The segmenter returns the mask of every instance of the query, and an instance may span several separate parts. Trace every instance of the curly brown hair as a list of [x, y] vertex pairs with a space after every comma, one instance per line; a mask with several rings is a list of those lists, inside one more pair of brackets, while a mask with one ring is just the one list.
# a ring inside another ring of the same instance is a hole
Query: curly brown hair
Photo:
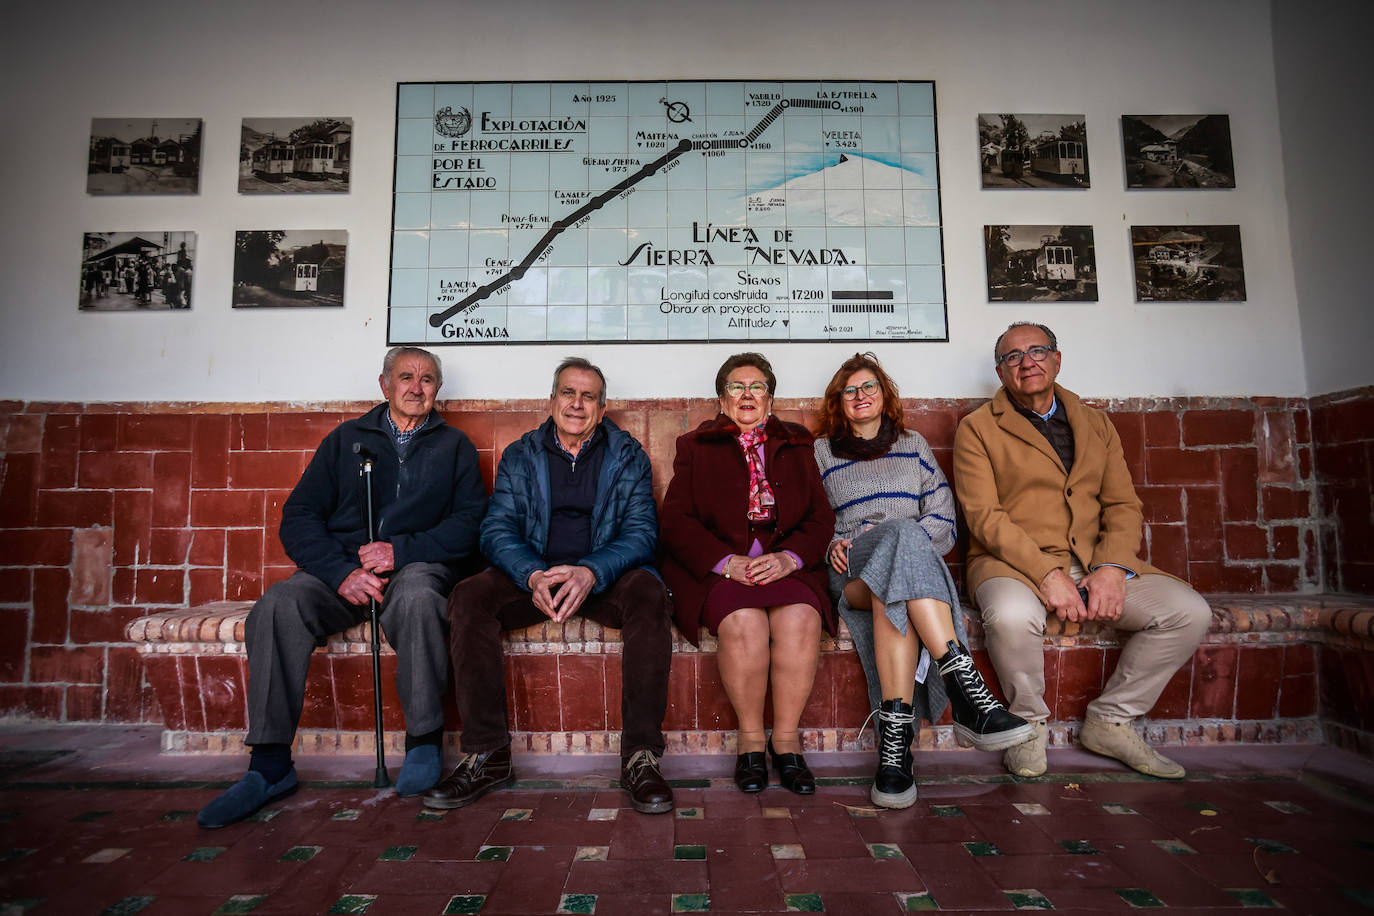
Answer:
[[857, 353], [842, 364], [827, 385], [815, 432], [818, 438], [831, 438], [849, 431], [849, 422], [844, 414], [842, 404], [842, 390], [855, 373], [865, 369], [871, 371], [879, 383], [883, 396], [882, 414], [892, 421], [899, 436], [904, 430], [900, 397], [896, 384], [882, 368], [874, 353]]

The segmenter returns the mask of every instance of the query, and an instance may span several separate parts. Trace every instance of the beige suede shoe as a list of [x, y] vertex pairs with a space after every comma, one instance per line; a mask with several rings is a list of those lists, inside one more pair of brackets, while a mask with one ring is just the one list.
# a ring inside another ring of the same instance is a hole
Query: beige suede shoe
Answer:
[[1031, 737], [1024, 742], [1007, 749], [1004, 753], [1004, 766], [1013, 775], [1023, 777], [1035, 777], [1043, 775], [1047, 769], [1046, 749], [1048, 741], [1048, 730], [1046, 721], [1032, 722], [1034, 731]]
[[1186, 774], [1185, 769], [1174, 761], [1158, 753], [1144, 741], [1132, 723], [1113, 723], [1091, 716], [1086, 719], [1080, 733], [1080, 742], [1083, 747], [1095, 753], [1117, 759], [1134, 769], [1147, 775], [1165, 779], [1182, 779]]

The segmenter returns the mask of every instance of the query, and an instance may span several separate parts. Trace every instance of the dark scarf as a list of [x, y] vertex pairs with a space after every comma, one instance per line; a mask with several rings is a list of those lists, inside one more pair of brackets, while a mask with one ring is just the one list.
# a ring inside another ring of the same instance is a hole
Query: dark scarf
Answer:
[[831, 437], [830, 442], [832, 453], [839, 458], [849, 460], [870, 460], [882, 457], [888, 453], [896, 441], [898, 436], [896, 425], [890, 417], [884, 415], [877, 435], [871, 439], [863, 439], [855, 436], [851, 427], [847, 425], [845, 431], [841, 434]]

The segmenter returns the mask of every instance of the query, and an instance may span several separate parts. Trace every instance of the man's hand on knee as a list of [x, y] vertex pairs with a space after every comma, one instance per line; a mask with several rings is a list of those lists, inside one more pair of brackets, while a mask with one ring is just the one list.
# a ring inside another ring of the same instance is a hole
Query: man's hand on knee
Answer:
[[1072, 622], [1077, 622], [1087, 618], [1088, 612], [1071, 577], [1064, 570], [1056, 568], [1046, 575], [1038, 587], [1046, 607], [1060, 618]]
[[383, 601], [385, 584], [382, 580], [365, 569], [360, 568], [352, 571], [339, 586], [337, 590], [338, 594], [351, 604], [357, 606], [366, 605], [371, 598], [379, 602]]

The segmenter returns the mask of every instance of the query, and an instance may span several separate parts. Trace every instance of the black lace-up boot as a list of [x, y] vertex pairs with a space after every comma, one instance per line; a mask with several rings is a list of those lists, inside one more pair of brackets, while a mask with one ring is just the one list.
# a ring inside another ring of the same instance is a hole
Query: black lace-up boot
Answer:
[[1025, 742], [1033, 736], [1035, 729], [1023, 719], [1010, 713], [989, 690], [967, 650], [954, 640], [947, 643], [947, 653], [937, 664], [951, 702], [956, 740], [960, 747], [973, 747], [982, 751], [1002, 750]]
[[884, 700], [877, 714], [877, 739], [879, 764], [869, 796], [875, 805], [888, 808], [906, 808], [913, 804], [918, 794], [913, 772], [913, 758], [910, 747], [915, 736], [915, 718], [913, 707], [899, 699]]

